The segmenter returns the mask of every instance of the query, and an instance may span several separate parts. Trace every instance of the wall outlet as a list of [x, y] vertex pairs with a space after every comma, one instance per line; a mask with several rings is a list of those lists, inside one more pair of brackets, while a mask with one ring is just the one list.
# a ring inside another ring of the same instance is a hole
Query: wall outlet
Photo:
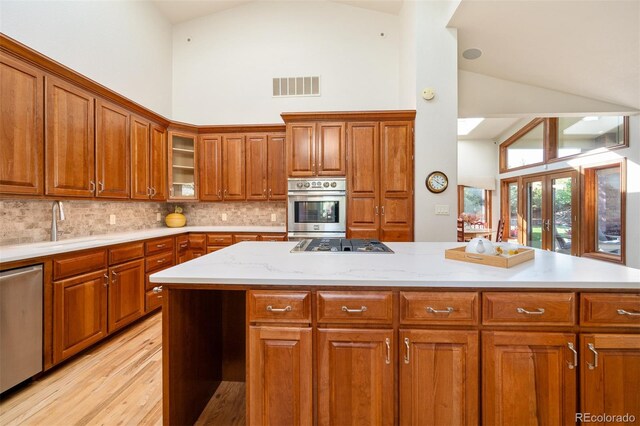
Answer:
[[156, 220], [157, 222], [161, 222], [162, 218], [162, 216], [160, 212], [157, 212], [156, 215]]
[[271, 216], [271, 222], [276, 222], [277, 219], [277, 215], [274, 213], [272, 213]]
[[227, 215], [226, 213], [222, 213], [221, 216], [221, 220], [223, 221], [227, 221]]
[[116, 223], [116, 215], [114, 214], [110, 214], [109, 217], [109, 224], [111, 225], [115, 225]]
[[449, 215], [449, 205], [435, 205], [435, 214], [438, 215]]

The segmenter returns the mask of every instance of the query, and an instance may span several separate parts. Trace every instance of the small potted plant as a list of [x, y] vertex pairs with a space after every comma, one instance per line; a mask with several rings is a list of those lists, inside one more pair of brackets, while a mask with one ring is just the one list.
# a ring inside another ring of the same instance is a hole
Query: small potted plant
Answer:
[[183, 227], [186, 223], [186, 217], [182, 213], [183, 209], [179, 206], [176, 205], [173, 213], [168, 214], [165, 219], [166, 226], [174, 228], [177, 227]]

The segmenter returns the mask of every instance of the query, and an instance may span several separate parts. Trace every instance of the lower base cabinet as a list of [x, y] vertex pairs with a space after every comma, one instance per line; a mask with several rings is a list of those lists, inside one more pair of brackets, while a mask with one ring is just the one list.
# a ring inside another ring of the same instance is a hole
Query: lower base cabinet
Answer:
[[394, 380], [395, 365], [394, 356], [394, 332], [390, 329], [318, 329], [317, 334], [318, 349], [317, 354], [318, 372], [317, 409], [318, 425], [393, 425], [395, 401]]
[[400, 329], [399, 374], [400, 424], [420, 426], [437, 425], [478, 425], [479, 384], [478, 373], [479, 338], [477, 331], [433, 330], [404, 330]]
[[248, 401], [250, 425], [292, 425], [309, 426], [313, 425], [313, 379], [312, 356], [312, 332], [310, 327], [283, 327], [251, 326], [249, 330], [249, 386]]
[[482, 357], [483, 385], [482, 400], [483, 425], [519, 425], [542, 424], [548, 425], [575, 424], [576, 404], [577, 351], [575, 334], [546, 332], [496, 332], [482, 332]]
[[143, 258], [109, 268], [110, 283], [109, 290], [109, 328], [109, 332], [116, 330], [128, 324], [144, 315], [145, 311], [144, 270], [145, 266]]

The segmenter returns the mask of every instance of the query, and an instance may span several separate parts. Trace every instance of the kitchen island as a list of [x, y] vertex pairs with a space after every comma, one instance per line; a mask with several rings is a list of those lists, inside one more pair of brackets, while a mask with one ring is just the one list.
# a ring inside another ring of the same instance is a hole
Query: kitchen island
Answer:
[[[387, 243], [395, 253], [289, 253], [296, 243], [242, 243], [152, 275], [150, 281], [164, 285], [163, 330], [164, 424], [187, 424], [195, 422], [222, 381], [246, 381], [247, 424], [430, 424], [525, 423], [535, 417], [540, 423], [574, 423], [577, 410], [597, 412], [602, 401], [640, 417], [639, 392], [640, 374], [634, 366], [640, 359], [640, 270], [537, 250], [534, 260], [506, 269], [445, 259], [444, 251], [461, 243]], [[594, 357], [619, 372], [619, 379], [605, 379]]]

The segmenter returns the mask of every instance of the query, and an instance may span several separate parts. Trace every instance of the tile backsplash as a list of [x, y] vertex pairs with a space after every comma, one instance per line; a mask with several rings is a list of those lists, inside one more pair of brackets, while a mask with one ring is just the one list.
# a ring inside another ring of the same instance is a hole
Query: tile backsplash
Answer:
[[[66, 219], [58, 222], [58, 239], [62, 240], [72, 238], [156, 228], [165, 226], [164, 221], [166, 214], [173, 212], [175, 205], [181, 206], [187, 219], [187, 225], [228, 225], [285, 226], [286, 202], [244, 202], [222, 203], [165, 203], [63, 200], [64, 211]], [[50, 240], [52, 200], [0, 200], [0, 220], [3, 225], [0, 229], [0, 246], [38, 242]], [[115, 214], [115, 224], [110, 225], [110, 217]], [[161, 213], [162, 218], [160, 222], [156, 221], [157, 213]], [[274, 213], [276, 221], [270, 221]], [[227, 221], [221, 220], [224, 213]]]

